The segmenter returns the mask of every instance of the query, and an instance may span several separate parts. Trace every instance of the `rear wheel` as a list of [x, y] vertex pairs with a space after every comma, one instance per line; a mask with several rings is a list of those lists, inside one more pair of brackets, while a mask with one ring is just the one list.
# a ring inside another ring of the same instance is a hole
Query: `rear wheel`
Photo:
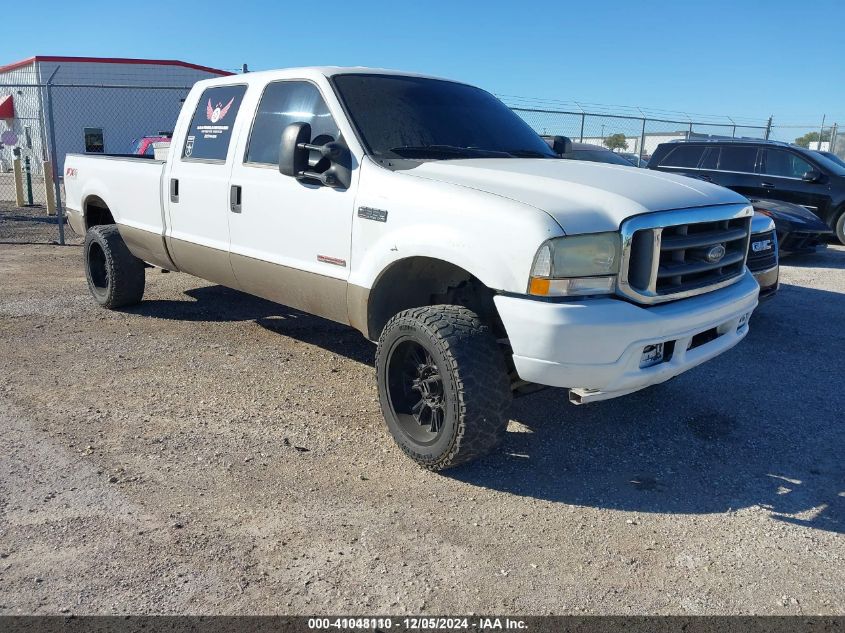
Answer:
[[112, 309], [134, 304], [140, 302], [144, 291], [145, 278], [143, 261], [132, 255], [120, 235], [116, 225], [100, 225], [90, 228], [87, 232], [84, 246], [86, 275], [91, 294], [101, 306]]
[[507, 421], [506, 412], [511, 400], [510, 388], [503, 356], [493, 336], [474, 312], [459, 306], [442, 305], [410, 309], [399, 313], [388, 322], [380, 336], [376, 365], [381, 408], [390, 432], [401, 449], [419, 465], [432, 470], [443, 470], [483, 456], [496, 446], [505, 432]]

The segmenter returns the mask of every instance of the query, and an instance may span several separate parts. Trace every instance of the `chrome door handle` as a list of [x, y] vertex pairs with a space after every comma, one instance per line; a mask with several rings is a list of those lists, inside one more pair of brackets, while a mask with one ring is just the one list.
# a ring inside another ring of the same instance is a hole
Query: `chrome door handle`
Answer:
[[179, 203], [179, 181], [175, 178], [171, 178], [170, 183], [170, 198], [171, 202], [175, 203]]
[[760, 185], [766, 188], [771, 188], [771, 189], [775, 188], [775, 185], [774, 184], [769, 182], [763, 181]]

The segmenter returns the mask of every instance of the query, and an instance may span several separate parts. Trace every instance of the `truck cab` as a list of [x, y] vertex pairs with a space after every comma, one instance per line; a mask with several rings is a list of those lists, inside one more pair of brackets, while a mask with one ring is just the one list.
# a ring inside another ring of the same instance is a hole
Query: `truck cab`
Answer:
[[624, 166], [563, 160], [523, 121], [489, 92], [459, 82], [392, 71], [356, 68], [308, 68], [261, 72], [201, 81], [190, 92], [176, 125], [167, 160], [69, 155], [64, 169], [71, 226], [86, 237], [86, 272], [93, 297], [107, 309], [142, 300], [145, 264], [181, 271], [351, 326], [377, 344], [376, 370], [380, 401], [389, 431], [404, 452], [421, 466], [439, 471], [488, 453], [506, 430], [510, 398], [537, 385], [567, 388], [575, 405], [617, 397], [665, 381], [730, 349], [746, 335], [759, 288], [746, 266], [752, 208], [742, 196], [706, 182]]

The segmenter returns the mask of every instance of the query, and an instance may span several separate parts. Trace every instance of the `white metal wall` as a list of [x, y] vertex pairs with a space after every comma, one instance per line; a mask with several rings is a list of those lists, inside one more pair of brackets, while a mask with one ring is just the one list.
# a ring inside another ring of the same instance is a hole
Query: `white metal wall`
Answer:
[[[43, 160], [48, 156], [49, 138], [46, 88], [24, 87], [53, 81], [52, 98], [59, 174], [67, 153], [85, 151], [84, 132], [85, 127], [103, 129], [105, 153], [128, 153], [133, 140], [173, 128], [187, 90], [198, 80], [219, 76], [211, 72], [177, 65], [52, 61], [39, 61], [0, 74], [0, 95], [13, 94], [15, 109], [15, 119], [0, 121], [0, 134], [9, 129], [19, 138], [18, 147], [31, 161], [33, 173], [41, 175]], [[2, 147], [0, 151], [0, 172], [11, 170], [13, 147]], [[25, 144], [29, 127], [30, 145]]]
[[[40, 96], [37, 88], [26, 86], [38, 83], [37, 71], [34, 64], [8, 71], [0, 74], [0, 96], [12, 95], [16, 117], [9, 120], [0, 119], [0, 135], [7, 131], [11, 131], [17, 136], [23, 156], [30, 156], [34, 173], [41, 173], [41, 166], [45, 153], [42, 113], [39, 102]], [[12, 170], [13, 147], [4, 147], [0, 151], [0, 172], [8, 172]], [[30, 130], [31, 147], [26, 145], [26, 127]]]

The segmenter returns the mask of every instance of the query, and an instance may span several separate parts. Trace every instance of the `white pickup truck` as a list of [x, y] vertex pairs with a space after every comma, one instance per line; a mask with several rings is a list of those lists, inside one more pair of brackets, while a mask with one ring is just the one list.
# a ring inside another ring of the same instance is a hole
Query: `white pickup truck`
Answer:
[[697, 180], [637, 168], [559, 159], [566, 143], [562, 136], [554, 150], [502, 103], [482, 89], [442, 79], [364, 68], [301, 68], [232, 76], [198, 82], [184, 102], [167, 160], [69, 154], [64, 171], [69, 223], [85, 240], [85, 262], [90, 291], [101, 305], [114, 309], [141, 301], [147, 265], [184, 272], [351, 326], [378, 343], [376, 370], [381, 406], [389, 430], [401, 448], [420, 465], [437, 471], [488, 453], [505, 431], [512, 395], [542, 384], [570, 389], [570, 401], [579, 404], [616, 397], [667, 380], [732, 348], [747, 334], [749, 319], [758, 302], [758, 286], [746, 267], [752, 209], [747, 200], [729, 190]]

